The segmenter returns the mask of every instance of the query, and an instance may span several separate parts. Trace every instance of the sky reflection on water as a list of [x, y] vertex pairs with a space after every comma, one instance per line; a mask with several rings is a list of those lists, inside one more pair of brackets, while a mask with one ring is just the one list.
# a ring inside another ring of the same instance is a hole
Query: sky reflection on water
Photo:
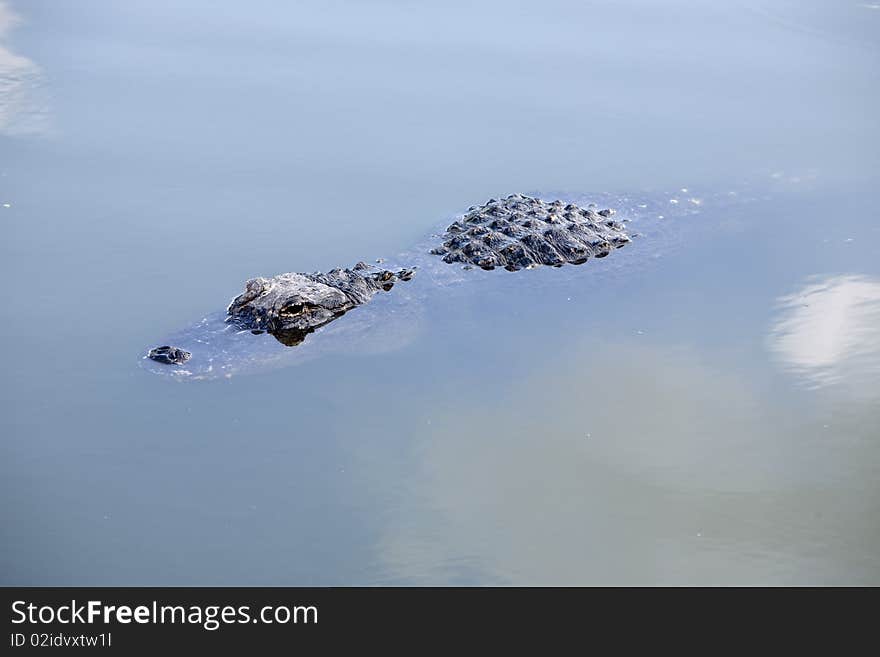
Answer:
[[856, 396], [874, 398], [880, 397], [880, 280], [862, 275], [840, 275], [811, 280], [800, 290], [779, 300], [779, 316], [771, 329], [768, 345], [779, 364], [813, 387], [843, 386]]

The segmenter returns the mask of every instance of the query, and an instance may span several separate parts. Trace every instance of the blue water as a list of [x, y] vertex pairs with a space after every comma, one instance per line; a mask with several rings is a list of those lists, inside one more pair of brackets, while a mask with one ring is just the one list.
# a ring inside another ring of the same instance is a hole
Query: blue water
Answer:
[[[0, 266], [6, 289], [2, 313], [0, 584], [880, 584], [880, 231], [874, 195], [880, 181], [880, 8], [860, 2], [744, 2], [436, 3], [189, 3], [32, 0], [0, 3]], [[444, 219], [492, 196], [518, 191], [624, 197], [642, 237], [607, 258], [574, 268], [478, 273], [461, 283], [430, 287], [425, 276], [338, 320], [339, 337], [311, 336], [316, 357], [230, 379], [177, 383], [137, 366], [145, 347], [225, 306], [251, 276], [331, 268], [398, 254], [425, 239]]]

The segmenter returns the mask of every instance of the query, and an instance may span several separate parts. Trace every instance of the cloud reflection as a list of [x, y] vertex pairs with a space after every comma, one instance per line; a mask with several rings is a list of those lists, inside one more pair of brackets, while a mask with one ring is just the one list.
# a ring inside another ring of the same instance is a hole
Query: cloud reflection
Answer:
[[835, 385], [847, 387], [861, 396], [877, 394], [880, 380], [880, 280], [860, 275], [841, 275], [810, 280], [807, 285], [794, 294], [780, 298], [780, 314], [769, 334], [768, 347], [776, 359], [783, 367], [804, 379], [810, 387], [818, 388]]
[[41, 69], [29, 59], [13, 52], [6, 47], [4, 43], [10, 32], [19, 22], [18, 16], [10, 10], [6, 3], [0, 0], [0, 134], [15, 135], [42, 134], [47, 130], [48, 112], [43, 92]]

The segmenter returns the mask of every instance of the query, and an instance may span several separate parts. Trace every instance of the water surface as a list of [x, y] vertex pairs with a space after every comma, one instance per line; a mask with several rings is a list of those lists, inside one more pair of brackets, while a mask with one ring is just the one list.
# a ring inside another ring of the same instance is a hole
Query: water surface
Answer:
[[[880, 583], [880, 232], [874, 195], [880, 166], [880, 13], [870, 2], [791, 2], [437, 3], [189, 3], [32, 0], [0, 4], [0, 264], [6, 289], [2, 312], [0, 583], [9, 584], [749, 584]], [[137, 367], [145, 346], [225, 306], [251, 276], [343, 266], [402, 253], [466, 206], [515, 191], [614, 197], [638, 216], [641, 238], [609, 257], [575, 268], [479, 273], [464, 283], [430, 287], [417, 276], [410, 299], [396, 288], [372, 307], [374, 323], [352, 313], [332, 325], [370, 328], [294, 365], [222, 380], [179, 383]]]

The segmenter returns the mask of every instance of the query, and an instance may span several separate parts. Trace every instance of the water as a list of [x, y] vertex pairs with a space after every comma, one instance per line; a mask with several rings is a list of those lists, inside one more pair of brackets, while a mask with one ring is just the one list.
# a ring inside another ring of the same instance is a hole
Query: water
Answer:
[[[880, 583], [880, 239], [874, 193], [880, 180], [879, 10], [871, 3], [826, 2], [441, 4], [415, 7], [393, 3], [175, 3], [27, 1], [0, 4], [0, 270], [7, 287], [0, 322], [3, 337], [0, 584], [751, 584]], [[575, 195], [608, 192], [651, 207], [638, 220], [644, 237], [606, 259], [575, 268], [477, 274], [470, 282], [433, 287], [415, 278], [411, 305], [397, 288], [356, 316], [353, 312], [332, 326], [368, 326], [358, 341], [343, 339], [294, 365], [216, 381], [176, 383], [137, 367], [145, 346], [223, 307], [250, 276], [345, 266], [409, 249], [447, 217], [495, 194], [558, 190]], [[695, 216], [675, 209], [690, 198], [707, 199]]]

